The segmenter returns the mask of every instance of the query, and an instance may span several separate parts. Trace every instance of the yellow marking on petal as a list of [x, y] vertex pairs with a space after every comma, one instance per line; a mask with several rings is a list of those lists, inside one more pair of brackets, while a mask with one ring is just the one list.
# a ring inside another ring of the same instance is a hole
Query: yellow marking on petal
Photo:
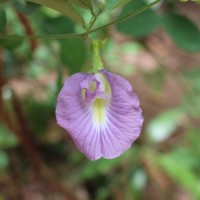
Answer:
[[93, 112], [93, 117], [95, 122], [100, 125], [103, 124], [106, 120], [106, 116], [105, 112], [107, 104], [108, 104], [106, 100], [102, 99], [98, 99], [100, 98], [96, 99], [92, 106]]
[[91, 81], [89, 85], [90, 85], [90, 91], [93, 92], [94, 92], [97, 86], [96, 87], [96, 82], [95, 81]]
[[[106, 107], [107, 107], [109, 103], [109, 99], [97, 98], [93, 103], [92, 107], [93, 111], [93, 114], [94, 120], [97, 124], [101, 125], [105, 123], [106, 119]], [[96, 73], [96, 74], [99, 78], [96, 79], [100, 81], [101, 86], [103, 86], [105, 94], [110, 98], [111, 96], [111, 89], [107, 79], [104, 75], [105, 74], [100, 73]]]

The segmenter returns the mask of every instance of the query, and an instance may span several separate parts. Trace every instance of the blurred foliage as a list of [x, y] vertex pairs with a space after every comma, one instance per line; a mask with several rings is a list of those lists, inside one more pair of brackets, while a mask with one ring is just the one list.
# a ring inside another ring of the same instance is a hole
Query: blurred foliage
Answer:
[[[198, 27], [188, 18], [177, 13], [175, 13], [170, 10], [166, 13], [161, 13], [163, 14], [158, 13], [153, 9], [148, 9], [147, 11], [143, 12], [136, 16], [117, 25], [118, 30], [128, 35], [136, 37], [143, 37], [153, 32], [157, 28], [162, 25], [166, 31], [172, 39], [176, 45], [185, 50], [191, 52], [196, 52], [200, 50], [200, 31]], [[120, 15], [124, 16], [130, 13], [134, 9], [136, 10], [145, 6], [146, 5], [144, 2], [132, 1], [124, 7]]]
[[[55, 34], [64, 33], [62, 34], [73, 33], [74, 31], [74, 27], [73, 23], [66, 17], [64, 16], [60, 16], [56, 17], [48, 17], [44, 18], [44, 20], [42, 22], [41, 26], [46, 34]], [[65, 26], [62, 25], [65, 24]], [[55, 28], [56, 25], [56, 30]]]
[[9, 164], [9, 159], [7, 153], [1, 150], [0, 151], [0, 170], [3, 170], [7, 168]]
[[[168, 155], [161, 156], [159, 160], [159, 163], [172, 179], [175, 182], [186, 188], [189, 192], [190, 191], [193, 196], [194, 199], [199, 199], [200, 197], [200, 190], [199, 179], [195, 174], [190, 165], [198, 159], [198, 157], [195, 158], [193, 154], [190, 154], [190, 152], [188, 149], [184, 150], [180, 149]], [[174, 153], [175, 155], [172, 154]]]
[[190, 21], [187, 17], [182, 16], [178, 14], [171, 13], [167, 13], [163, 18], [163, 25], [167, 32], [175, 43], [182, 48], [186, 50], [191, 52], [195, 52], [200, 50], [200, 33], [199, 29], [195, 26], [195, 24]]
[[[149, 34], [155, 30], [158, 27], [159, 23], [159, 18], [156, 12], [152, 9], [148, 9], [148, 10], [141, 13], [132, 18], [129, 19], [117, 25], [118, 30], [125, 34], [136, 37], [142, 37]], [[123, 16], [124, 16], [130, 13], [134, 10], [136, 11], [141, 8], [148, 4], [145, 4], [147, 3], [136, 1], [131, 1], [130, 3], [125, 6], [124, 7], [120, 15]]]
[[147, 127], [147, 131], [149, 135], [150, 140], [154, 142], [161, 142], [167, 139], [179, 126], [183, 120], [184, 115], [183, 111], [179, 108], [174, 108], [171, 110], [168, 109], [168, 110], [162, 113], [161, 113], [153, 119], [151, 121], [148, 125]]
[[60, 41], [61, 45], [61, 52], [60, 54], [62, 62], [67, 66], [69, 66], [70, 72], [70, 74], [76, 73], [81, 71], [82, 66], [85, 64], [86, 58], [86, 49], [84, 43], [81, 39], [77, 38], [79, 39], [68, 39]]
[[39, 135], [44, 134], [50, 122], [51, 117], [54, 113], [55, 107], [53, 106], [51, 101], [46, 101], [48, 100], [42, 101], [36, 101], [29, 97], [29, 98], [26, 99], [24, 103], [25, 103], [25, 109], [27, 109], [28, 116], [27, 114], [27, 116], [29, 120], [30, 124], [29, 124], [34, 133]]
[[0, 148], [2, 149], [6, 149], [14, 147], [16, 147], [17, 143], [18, 145], [18, 141], [17, 139], [13, 134], [8, 128], [6, 128], [4, 124], [0, 124], [0, 133], [1, 131], [0, 138]]
[[4, 10], [2, 9], [0, 9], [0, 20], [1, 18], [0, 25], [0, 32], [2, 32], [6, 24], [6, 14]]
[[[107, 200], [111, 199], [160, 200], [166, 199], [181, 200], [185, 199], [175, 195], [180, 192], [188, 200], [200, 200], [200, 119], [200, 38], [199, 13], [200, 9], [198, 1], [185, 2], [168, 0], [162, 1], [141, 13], [135, 14], [148, 7], [154, 1], [128, 0], [105, 1], [77, 0], [60, 0], [56, 1], [48, 0], [5, 0], [0, 2], [0, 84], [1, 88], [0, 115], [0, 186], [0, 199], [30, 199], [30, 195], [25, 198], [15, 196], [18, 189], [22, 195], [26, 191], [32, 195], [28, 186], [31, 182], [33, 176], [35, 157], [24, 149], [32, 148], [30, 140], [36, 143], [36, 149], [33, 154], [41, 158], [55, 176], [51, 178], [48, 170], [44, 170], [45, 183], [53, 179], [57, 188], [61, 183], [76, 196], [87, 194], [81, 199]], [[67, 76], [81, 71], [86, 72], [90, 70], [91, 61], [90, 44], [89, 38], [98, 38], [107, 40], [102, 50], [102, 56], [107, 69], [125, 76], [132, 82], [141, 100], [145, 122], [141, 137], [134, 143], [133, 147], [120, 157], [110, 160], [101, 159], [94, 162], [88, 160], [74, 147], [73, 143], [65, 133], [57, 126], [54, 113], [57, 96]], [[47, 193], [52, 194], [54, 189], [50, 188]], [[38, 38], [26, 38], [37, 34]], [[40, 191], [45, 190], [39, 183]], [[104, 26], [118, 21], [112, 26]], [[37, 188], [34, 180], [33, 188]], [[134, 15], [131, 19], [126, 17]], [[13, 192], [15, 197], [9, 195]], [[28, 165], [27, 159], [31, 161]], [[61, 196], [56, 198], [62, 200]]]
[[16, 9], [21, 12], [28, 15], [29, 14], [33, 13], [34, 12], [38, 9], [39, 9], [40, 6], [37, 4], [27, 1], [26, 2], [24, 1], [14, 1], [13, 3]]

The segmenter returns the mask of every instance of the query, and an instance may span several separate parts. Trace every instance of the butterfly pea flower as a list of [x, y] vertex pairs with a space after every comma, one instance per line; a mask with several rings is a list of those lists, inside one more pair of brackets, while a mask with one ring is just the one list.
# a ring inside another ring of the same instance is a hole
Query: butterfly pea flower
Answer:
[[56, 113], [57, 123], [67, 131], [70, 135], [78, 149], [91, 160], [96, 160], [102, 157], [109, 159], [117, 157], [130, 148], [133, 142], [139, 137], [143, 122], [142, 112], [138, 98], [132, 90], [131, 84], [125, 79], [120, 76], [107, 71], [104, 69], [93, 74], [85, 73], [77, 73], [68, 78], [65, 82], [58, 96], [57, 101]]

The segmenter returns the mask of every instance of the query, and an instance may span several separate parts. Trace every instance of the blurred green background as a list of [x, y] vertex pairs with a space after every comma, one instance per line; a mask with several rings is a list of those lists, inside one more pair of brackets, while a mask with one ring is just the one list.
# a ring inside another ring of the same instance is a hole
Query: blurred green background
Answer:
[[[56, 124], [55, 113], [56, 99], [65, 79], [72, 74], [80, 71], [89, 72], [91, 64], [91, 55], [89, 41], [85, 36], [76, 38], [58, 39], [58, 34], [78, 34], [84, 32], [83, 20], [88, 27], [92, 16], [91, 11], [95, 12], [100, 8], [101, 12], [92, 28], [96, 28], [134, 12], [153, 2], [137, 0], [127, 1], [122, 0], [110, 1], [65, 1], [70, 3], [70, 10], [67, 6], [65, 14], [58, 13], [66, 7], [55, 6], [55, 10], [24, 0], [5, 0], [0, 2], [0, 200], [167, 200], [200, 200], [200, 19], [200, 4], [196, 1], [189, 1], [185, 2], [173, 0], [161, 1], [149, 9], [120, 23], [111, 25], [89, 34], [89, 38], [105, 39], [105, 44], [102, 50], [102, 56], [105, 68], [126, 78], [130, 81], [141, 102], [144, 118], [144, 125], [140, 137], [127, 152], [115, 159], [110, 160], [102, 159], [95, 161], [88, 160], [77, 150], [68, 134]], [[25, 35], [43, 35], [40, 39], [35, 38], [19, 37]], [[46, 2], [43, 0], [37, 2]]]

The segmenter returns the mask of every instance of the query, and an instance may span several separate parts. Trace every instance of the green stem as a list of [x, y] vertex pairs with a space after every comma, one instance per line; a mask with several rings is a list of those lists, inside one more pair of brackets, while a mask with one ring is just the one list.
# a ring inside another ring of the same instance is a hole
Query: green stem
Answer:
[[14, 35], [1, 35], [0, 33], [0, 39], [11, 39], [15, 40], [28, 39], [60, 39], [75, 38], [84, 37], [85, 33], [81, 33], [77, 34], [63, 34], [47, 35], [26, 35], [22, 36]]
[[157, 0], [149, 4], [148, 5], [141, 8], [121, 18], [113, 21], [101, 26], [91, 30], [90, 33], [94, 32], [101, 29], [111, 25], [119, 23], [124, 21], [144, 11], [148, 9], [154, 5], [160, 2], [162, 0]]
[[92, 73], [95, 73], [102, 69], [103, 69], [103, 65], [100, 54], [100, 49], [102, 46], [102, 42], [98, 40], [93, 40], [91, 44], [92, 56]]
[[96, 21], [97, 20], [100, 13], [96, 14], [97, 15], [94, 14], [89, 26], [88, 27], [86, 30], [85, 37], [87, 39], [92, 27], [93, 27]]
[[129, 14], [128, 15], [121, 18], [108, 23], [99, 27], [92, 29], [91, 29], [96, 21], [98, 17], [98, 15], [96, 16], [90, 25], [87, 31], [82, 33], [76, 34], [67, 34], [49, 35], [34, 35], [30, 36], [26, 35], [25, 36], [7, 35], [0, 35], [0, 39], [62, 39], [71, 38], [86, 37], [91, 33], [106, 27], [112, 25], [126, 20], [148, 9], [154, 5], [160, 2], [162, 0], [157, 0]]

